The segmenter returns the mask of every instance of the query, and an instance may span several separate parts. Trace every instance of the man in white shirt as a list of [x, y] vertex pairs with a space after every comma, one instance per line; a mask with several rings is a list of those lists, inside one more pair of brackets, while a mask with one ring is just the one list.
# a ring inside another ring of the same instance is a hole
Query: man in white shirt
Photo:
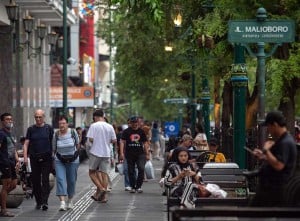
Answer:
[[117, 142], [115, 131], [113, 127], [105, 121], [104, 114], [103, 110], [96, 110], [93, 114], [94, 123], [90, 127], [88, 131], [87, 136], [89, 140], [92, 144], [89, 153], [89, 175], [94, 184], [96, 185], [97, 189], [96, 193], [92, 197], [95, 201], [99, 201], [103, 203], [107, 203], [106, 192], [108, 184], [108, 175], [110, 168], [111, 147], [110, 144]]

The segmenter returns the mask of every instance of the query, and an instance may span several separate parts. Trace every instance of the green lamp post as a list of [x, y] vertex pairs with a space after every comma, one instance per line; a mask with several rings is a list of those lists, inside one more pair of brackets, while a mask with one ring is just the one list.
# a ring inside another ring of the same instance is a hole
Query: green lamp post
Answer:
[[234, 48], [234, 63], [232, 67], [231, 80], [233, 87], [233, 130], [233, 141], [234, 157], [234, 161], [238, 164], [240, 168], [246, 168], [246, 154], [244, 148], [246, 140], [246, 128], [245, 124], [246, 112], [246, 96], [248, 80], [247, 75], [245, 62], [244, 51], [244, 47], [238, 44], [236, 44]]
[[68, 104], [67, 95], [67, 50], [68, 52], [67, 43], [67, 4], [66, 0], [63, 0], [63, 114], [66, 115], [67, 115], [67, 108]]

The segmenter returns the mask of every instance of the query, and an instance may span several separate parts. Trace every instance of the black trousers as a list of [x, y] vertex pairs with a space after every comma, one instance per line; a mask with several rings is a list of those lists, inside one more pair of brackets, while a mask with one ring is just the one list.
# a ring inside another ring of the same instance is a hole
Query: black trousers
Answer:
[[52, 169], [53, 164], [52, 159], [47, 160], [43, 162], [37, 162], [35, 158], [30, 158], [30, 161], [32, 172], [31, 176], [32, 178], [33, 194], [35, 198], [37, 205], [48, 204], [48, 200], [50, 192], [49, 176]]
[[259, 184], [257, 188], [256, 193], [254, 197], [250, 202], [250, 206], [259, 207], [280, 207], [285, 206], [285, 187], [284, 185], [280, 186], [274, 186], [272, 185], [268, 186]]
[[[128, 166], [128, 173], [130, 185], [133, 189], [136, 189], [141, 188], [141, 187], [143, 183], [145, 168], [146, 159], [146, 155], [143, 153], [142, 153], [138, 155], [128, 155], [126, 158]], [[138, 171], [138, 174], [136, 179], [135, 167], [137, 167]]]

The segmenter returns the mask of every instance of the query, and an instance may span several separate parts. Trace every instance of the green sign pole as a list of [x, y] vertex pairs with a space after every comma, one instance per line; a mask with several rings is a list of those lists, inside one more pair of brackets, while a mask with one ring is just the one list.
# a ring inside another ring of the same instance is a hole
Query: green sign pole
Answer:
[[[265, 116], [265, 59], [273, 54], [276, 50], [278, 46], [285, 42], [293, 42], [295, 37], [295, 26], [294, 21], [288, 20], [274, 20], [270, 21], [266, 20], [267, 18], [267, 11], [263, 8], [258, 8], [256, 16], [256, 20], [234, 21], [229, 21], [229, 26], [228, 41], [232, 43], [238, 43], [245, 47], [250, 55], [257, 58], [258, 64], [257, 63], [258, 79], [258, 100], [259, 98], [258, 117], [257, 121], [258, 127], [258, 146], [262, 148], [265, 140], [266, 134], [265, 128], [260, 126], [260, 123], [264, 120]], [[270, 52], [265, 53], [264, 47], [266, 42], [269, 43], [275, 43]], [[247, 43], [257, 43], [257, 47], [258, 49], [257, 53], [253, 53]], [[234, 77], [232, 81], [237, 81], [236, 77]], [[239, 151], [242, 151], [242, 147], [243, 146], [239, 147]], [[240, 118], [241, 120], [245, 118]]]
[[233, 87], [233, 136], [234, 160], [239, 166], [241, 168], [246, 168], [246, 154], [244, 148], [246, 139], [246, 128], [245, 124], [246, 112], [246, 97], [248, 78], [247, 78], [245, 61], [244, 52], [244, 47], [235, 43], [234, 52], [234, 64], [232, 68], [231, 80]]

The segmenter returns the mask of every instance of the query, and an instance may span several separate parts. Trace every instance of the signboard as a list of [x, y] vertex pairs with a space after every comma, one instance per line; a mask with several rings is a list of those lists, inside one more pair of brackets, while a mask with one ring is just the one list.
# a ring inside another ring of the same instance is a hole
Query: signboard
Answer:
[[255, 43], [259, 42], [274, 43], [286, 43], [295, 41], [295, 25], [294, 21], [290, 20], [279, 20], [265, 21], [259, 22], [256, 20], [234, 20], [229, 22], [228, 41], [232, 43]]
[[165, 136], [169, 137], [174, 136], [178, 136], [179, 130], [179, 123], [177, 122], [165, 122]]
[[[67, 90], [67, 95], [68, 107], [93, 107], [94, 105], [94, 88], [92, 87], [68, 87]], [[63, 97], [63, 88], [61, 87], [51, 87], [50, 90], [50, 107], [62, 107]]]
[[164, 99], [164, 103], [181, 104], [186, 104], [190, 101], [189, 100], [188, 98], [170, 98], [168, 99]]

